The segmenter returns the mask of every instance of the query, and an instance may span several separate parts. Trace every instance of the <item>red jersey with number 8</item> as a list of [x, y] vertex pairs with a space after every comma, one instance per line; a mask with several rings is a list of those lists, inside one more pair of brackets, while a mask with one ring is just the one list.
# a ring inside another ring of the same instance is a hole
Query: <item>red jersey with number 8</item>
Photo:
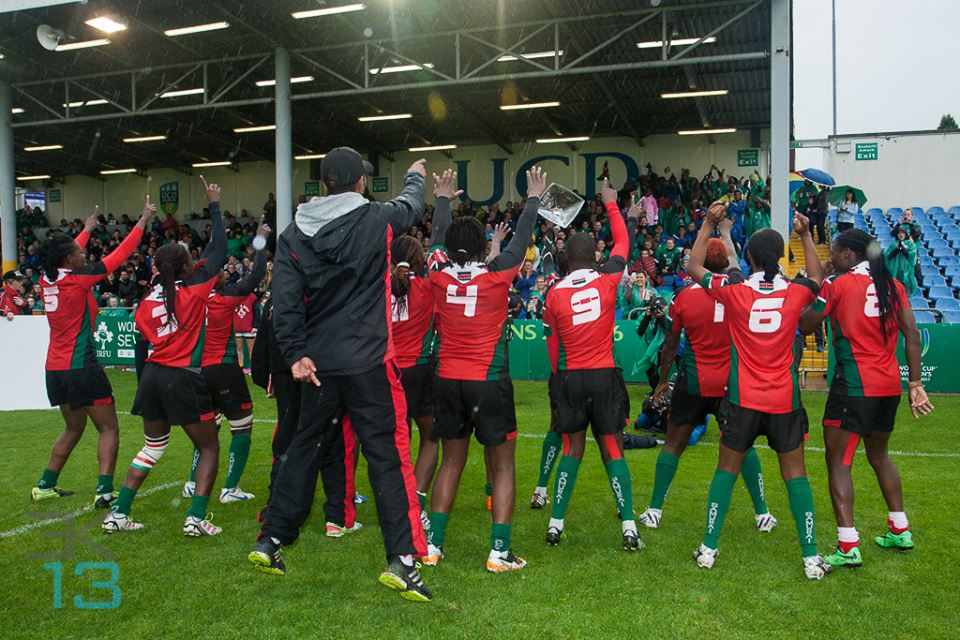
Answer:
[[558, 349], [556, 361], [552, 362], [554, 371], [614, 368], [613, 343], [617, 289], [623, 272], [601, 273], [592, 269], [580, 269], [569, 274], [552, 286], [546, 299], [543, 317], [545, 330], [556, 336]]
[[791, 281], [779, 275], [771, 282], [765, 282], [763, 273], [756, 273], [740, 284], [731, 284], [727, 276], [707, 273], [701, 283], [709, 296], [723, 304], [731, 338], [731, 359], [727, 396], [731, 403], [749, 409], [770, 414], [784, 414], [802, 408], [797, 373], [794, 361], [793, 346], [801, 313], [817, 296], [817, 286], [813, 281], [802, 279]]

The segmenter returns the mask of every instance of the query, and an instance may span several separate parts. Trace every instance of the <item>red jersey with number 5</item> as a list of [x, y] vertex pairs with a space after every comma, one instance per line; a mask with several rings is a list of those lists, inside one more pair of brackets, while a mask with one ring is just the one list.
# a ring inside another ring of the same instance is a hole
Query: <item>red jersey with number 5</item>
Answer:
[[732, 404], [770, 414], [784, 414], [802, 408], [797, 373], [794, 363], [793, 346], [801, 313], [816, 297], [817, 285], [808, 279], [790, 281], [778, 274], [771, 283], [764, 281], [764, 273], [755, 273], [742, 283], [732, 284], [727, 276], [707, 273], [701, 283], [709, 296], [723, 304], [732, 342], [727, 397]]
[[692, 395], [711, 398], [724, 397], [730, 372], [730, 337], [724, 305], [713, 299], [700, 285], [694, 284], [683, 289], [673, 298], [669, 313], [672, 331], [678, 334], [685, 330], [686, 340], [679, 362], [679, 383], [686, 384], [682, 390]]
[[440, 340], [439, 361], [439, 377], [460, 380], [494, 380], [508, 376], [506, 321], [509, 289], [521, 265], [502, 271], [492, 271], [483, 263], [469, 262], [463, 266], [448, 262], [437, 266], [441, 269], [430, 274], [430, 280], [433, 290], [437, 328]]
[[401, 369], [428, 362], [433, 347], [434, 331], [434, 299], [429, 278], [411, 276], [406, 300], [400, 303], [391, 295], [393, 338], [397, 364]]
[[593, 269], [580, 269], [569, 274], [552, 286], [546, 298], [543, 317], [545, 330], [557, 338], [557, 358], [551, 358], [554, 371], [614, 368], [613, 341], [617, 289], [623, 272], [601, 273]]
[[[833, 353], [835, 366], [830, 384], [831, 392], [850, 396], [871, 397], [897, 396], [901, 394], [901, 379], [899, 366], [895, 355], [898, 338], [898, 320], [895, 314], [887, 318], [885, 327], [881, 325], [880, 314], [875, 285], [867, 262], [862, 262], [846, 273], [833, 276], [825, 280], [814, 308], [829, 315], [832, 329], [831, 349]], [[894, 280], [900, 308], [909, 308], [905, 287], [898, 281]]]

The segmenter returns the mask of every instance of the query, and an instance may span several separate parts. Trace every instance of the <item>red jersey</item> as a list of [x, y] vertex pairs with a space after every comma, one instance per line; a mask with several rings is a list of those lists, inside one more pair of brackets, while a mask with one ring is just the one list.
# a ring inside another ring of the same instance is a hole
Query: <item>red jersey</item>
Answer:
[[[98, 306], [92, 291], [94, 286], [122, 264], [138, 245], [142, 237], [142, 229], [135, 227], [120, 245], [102, 260], [77, 270], [60, 269], [53, 282], [42, 276], [40, 282], [43, 294], [44, 309], [50, 329], [50, 338], [45, 370], [56, 371], [86, 368], [97, 364], [94, 336]], [[90, 235], [83, 231], [75, 240], [84, 249]]]
[[26, 302], [22, 295], [16, 290], [4, 284], [0, 289], [0, 315], [4, 316], [13, 315], [24, 315], [29, 314], [33, 311], [27, 307]]
[[266, 255], [264, 251], [258, 251], [251, 272], [237, 283], [228, 285], [221, 290], [211, 291], [206, 303], [206, 320], [203, 335], [203, 350], [201, 366], [205, 367], [218, 364], [237, 364], [236, 332], [247, 333], [253, 331], [253, 306], [257, 298], [253, 292], [262, 281], [266, 271]]
[[254, 307], [257, 301], [257, 296], [251, 293], [245, 297], [242, 297], [239, 303], [234, 307], [234, 330], [238, 333], [252, 333], [254, 326]]
[[434, 300], [429, 278], [411, 276], [405, 304], [398, 304], [396, 298], [391, 295], [392, 331], [397, 365], [401, 369], [428, 363], [433, 346], [434, 338]]
[[[169, 367], [201, 367], [203, 363], [206, 311], [208, 298], [218, 276], [214, 276], [190, 287], [181, 281], [176, 282], [175, 318], [170, 318], [165, 306], [162, 286], [158, 284], [141, 302], [135, 313], [136, 327], [153, 346], [153, 351], [146, 361]], [[232, 332], [232, 307], [226, 312], [231, 322], [229, 326]]]
[[679, 334], [684, 330], [686, 338], [679, 364], [678, 385], [684, 385], [682, 390], [690, 394], [711, 398], [724, 397], [730, 372], [730, 335], [724, 305], [712, 297], [697, 283], [681, 290], [672, 300], [669, 313], [673, 333]]
[[430, 276], [434, 299], [440, 343], [439, 358], [439, 377], [461, 380], [494, 380], [508, 375], [506, 322], [509, 290], [521, 264], [502, 271], [491, 271], [485, 263], [469, 262], [463, 266], [448, 262]]
[[[901, 392], [901, 377], [896, 355], [899, 325], [896, 315], [887, 318], [885, 328], [881, 325], [875, 285], [868, 264], [865, 260], [846, 273], [832, 276], [824, 282], [814, 309], [829, 314], [832, 330], [831, 348], [835, 366], [830, 383], [831, 392], [849, 396], [870, 397], [899, 396]], [[894, 280], [900, 308], [910, 307], [905, 289], [899, 281]]]
[[791, 281], [779, 275], [771, 282], [765, 282], [762, 273], [756, 273], [742, 283], [732, 284], [727, 276], [707, 273], [701, 283], [710, 297], [722, 303], [732, 341], [727, 397], [732, 404], [770, 414], [784, 414], [801, 408], [800, 393], [796, 368], [794, 364], [793, 347], [800, 316], [805, 308], [815, 299], [817, 287], [812, 281], [804, 279]]

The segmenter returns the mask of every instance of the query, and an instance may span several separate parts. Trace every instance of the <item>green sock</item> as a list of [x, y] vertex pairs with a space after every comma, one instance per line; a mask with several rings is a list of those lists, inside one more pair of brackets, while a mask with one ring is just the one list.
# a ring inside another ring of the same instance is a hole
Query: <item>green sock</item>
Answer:
[[114, 489], [113, 486], [113, 475], [99, 475], [97, 484], [96, 495], [98, 496], [112, 493]]
[[50, 489], [55, 487], [59, 476], [59, 472], [56, 472], [49, 469], [45, 469], [42, 474], [37, 486], [42, 489]]
[[190, 506], [187, 515], [202, 519], [206, 518], [208, 504], [210, 497], [197, 495], [196, 494], [192, 497]]
[[560, 435], [553, 431], [549, 431], [546, 436], [542, 448], [537, 487], [546, 487], [562, 446], [562, 439]]
[[240, 478], [244, 470], [249, 454], [251, 446], [251, 433], [239, 433], [232, 436], [229, 451], [228, 471], [224, 487], [230, 489], [238, 486]]
[[708, 498], [708, 508], [706, 528], [703, 544], [712, 549], [718, 549], [718, 540], [725, 516], [728, 510], [737, 476], [721, 469], [717, 469], [710, 486]]
[[786, 484], [791, 510], [794, 517], [800, 541], [803, 557], [813, 556], [817, 554], [816, 546], [814, 512], [814, 507], [812, 493], [807, 476], [787, 480]]
[[427, 494], [424, 492], [416, 491], [421, 511], [424, 511], [426, 508], [426, 504]]
[[748, 491], [752, 499], [756, 516], [768, 513], [768, 507], [765, 501], [763, 476], [761, 463], [756, 448], [752, 447], [748, 450], [742, 465], [741, 471], [741, 475], [746, 485]]
[[560, 520], [563, 519], [571, 498], [576, 480], [580, 461], [573, 457], [564, 455], [560, 459], [557, 465], [557, 471], [554, 483], [554, 503], [552, 509], [552, 518]]
[[510, 544], [511, 524], [507, 523], [501, 523], [493, 522], [491, 532], [491, 548], [496, 551], [503, 552], [510, 550]]
[[634, 520], [634, 515], [632, 497], [632, 482], [629, 468], [624, 458], [612, 459], [607, 463], [606, 468], [611, 488], [622, 520]]
[[137, 490], [125, 487], [121, 487], [117, 498], [112, 507], [112, 512], [124, 515], [129, 515]]
[[449, 514], [437, 512], [430, 513], [430, 530], [428, 533], [428, 542], [437, 547], [442, 547], [444, 543], [447, 524], [449, 519]]
[[200, 454], [199, 450], [195, 447], [192, 459], [192, 463], [189, 476], [189, 482], [195, 482], [195, 476], [198, 465], [200, 458]]
[[657, 459], [655, 467], [655, 475], [652, 494], [649, 507], [653, 509], [662, 509], [664, 501], [677, 471], [679, 463], [679, 458], [673, 454], [661, 451]]
[[488, 482], [485, 485], [485, 494], [488, 498], [492, 496], [492, 483]]

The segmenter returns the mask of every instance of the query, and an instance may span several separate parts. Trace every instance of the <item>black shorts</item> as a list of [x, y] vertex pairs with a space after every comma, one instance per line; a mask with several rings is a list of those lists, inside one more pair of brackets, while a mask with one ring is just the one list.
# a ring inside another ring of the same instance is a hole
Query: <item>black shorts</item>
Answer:
[[88, 406], [110, 405], [114, 403], [112, 387], [102, 367], [98, 365], [82, 369], [53, 371], [46, 371], [46, 383], [48, 398], [52, 406], [69, 405], [72, 410], [78, 410]]
[[770, 448], [779, 453], [792, 451], [802, 445], [806, 437], [808, 425], [807, 414], [803, 407], [786, 414], [771, 414], [742, 407], [723, 400], [721, 407], [725, 422], [721, 434], [721, 442], [727, 447], [744, 454], [754, 443], [759, 436], [766, 436]]
[[720, 430], [723, 431], [723, 426], [721, 406], [723, 397], [705, 397], [685, 392], [676, 386], [672, 392], [668, 424], [676, 426], [696, 426], [702, 424], [710, 413], [716, 416], [720, 425]]
[[237, 364], [217, 364], [204, 367], [202, 373], [213, 405], [218, 412], [227, 416], [237, 416], [242, 412], [252, 410], [252, 402], [244, 373]]
[[901, 396], [873, 397], [853, 397], [840, 394], [830, 393], [826, 403], [823, 421], [823, 427], [838, 427], [850, 432], [863, 436], [868, 436], [875, 431], [888, 433], [893, 431]]
[[174, 368], [147, 362], [140, 380], [133, 406], [132, 413], [152, 421], [165, 421], [170, 424], [187, 425], [212, 420], [215, 414], [205, 379], [200, 369]]
[[431, 439], [461, 439], [469, 437], [474, 431], [478, 441], [485, 446], [496, 446], [517, 437], [513, 386], [510, 378], [486, 381], [470, 381], [449, 379], [438, 377], [436, 387], [436, 406], [435, 419], [431, 434]]
[[432, 417], [434, 413], [434, 391], [436, 376], [433, 364], [425, 363], [401, 369], [401, 382], [405, 393], [407, 408], [407, 418], [419, 418]]
[[627, 414], [626, 393], [621, 371], [616, 368], [604, 369], [561, 371], [552, 375], [553, 395], [557, 405], [557, 432], [564, 434], [576, 433], [585, 430], [589, 423], [597, 434], [610, 435], [623, 431], [626, 424]]

